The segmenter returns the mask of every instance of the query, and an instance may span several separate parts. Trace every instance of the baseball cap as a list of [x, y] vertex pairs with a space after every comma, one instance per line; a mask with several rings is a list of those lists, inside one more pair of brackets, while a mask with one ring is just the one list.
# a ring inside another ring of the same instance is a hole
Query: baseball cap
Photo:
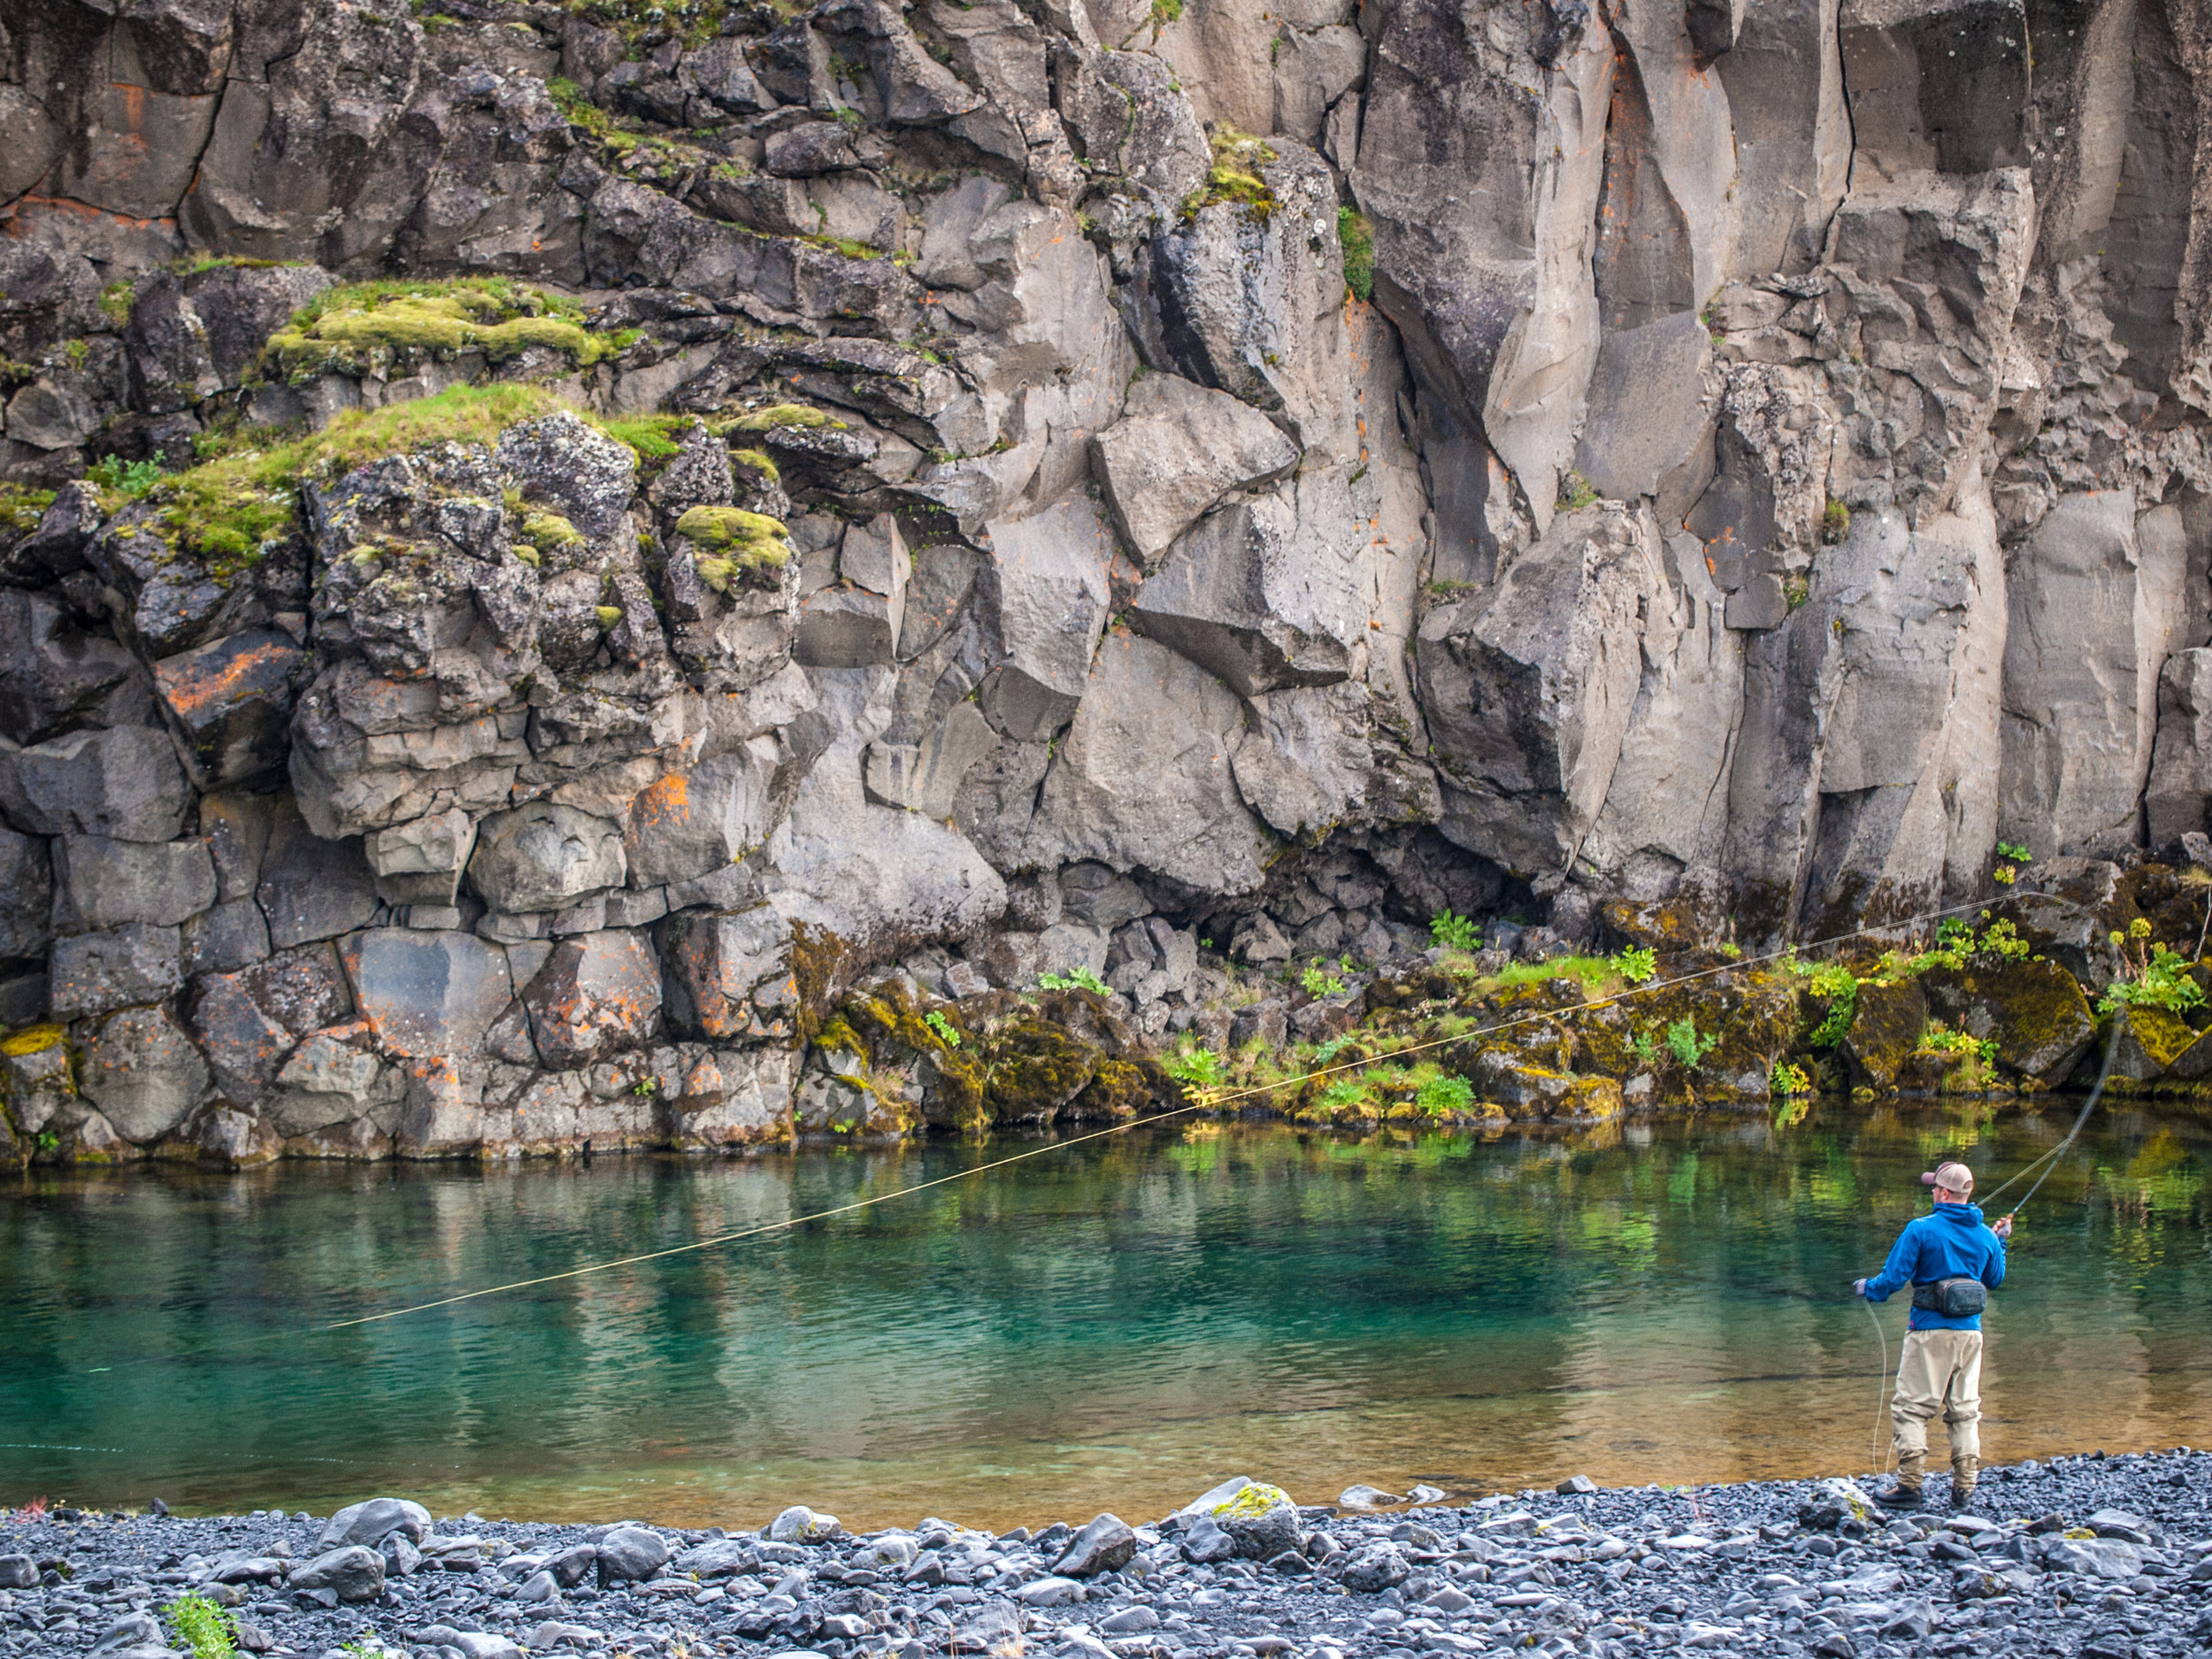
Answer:
[[1924, 1185], [1962, 1194], [1971, 1193], [1974, 1183], [1974, 1173], [1964, 1164], [1955, 1162], [1946, 1162], [1932, 1171], [1923, 1173], [1921, 1179]]

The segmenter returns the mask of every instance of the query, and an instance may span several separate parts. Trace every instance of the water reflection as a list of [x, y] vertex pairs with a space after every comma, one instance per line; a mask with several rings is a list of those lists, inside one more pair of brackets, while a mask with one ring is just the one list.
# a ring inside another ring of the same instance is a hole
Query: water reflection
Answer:
[[[1874, 1327], [1845, 1293], [1923, 1200], [1917, 1172], [1962, 1149], [1990, 1182], [2062, 1139], [2075, 1110], [1812, 1108], [1792, 1124], [1720, 1118], [1561, 1136], [1388, 1133], [1357, 1141], [1263, 1125], [1143, 1128], [794, 1232], [381, 1324], [318, 1334], [315, 1325], [832, 1208], [1006, 1152], [946, 1141], [882, 1153], [822, 1150], [730, 1164], [637, 1158], [577, 1169], [279, 1168], [231, 1177], [158, 1168], [98, 1177], [35, 1173], [0, 1204], [2, 1501], [47, 1492], [87, 1502], [324, 1508], [379, 1488], [416, 1494], [437, 1509], [752, 1525], [799, 1500], [863, 1525], [941, 1514], [1008, 1525], [1110, 1507], [1149, 1517], [1231, 1471], [1269, 1475], [1317, 1501], [1356, 1479], [1486, 1490], [1561, 1478], [1671, 1481], [1864, 1468], [1878, 1386]], [[2208, 1130], [2193, 1118], [2105, 1112], [2026, 1216], [1991, 1331], [1985, 1443], [1997, 1458], [2203, 1439], [2212, 1397]], [[1902, 1309], [1885, 1311], [1893, 1356]]]

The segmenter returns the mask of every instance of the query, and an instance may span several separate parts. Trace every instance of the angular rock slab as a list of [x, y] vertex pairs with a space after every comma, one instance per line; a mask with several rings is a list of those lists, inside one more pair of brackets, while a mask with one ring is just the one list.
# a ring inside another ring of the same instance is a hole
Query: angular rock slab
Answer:
[[1298, 465], [1299, 447], [1262, 413], [1225, 392], [1199, 386], [1178, 375], [1159, 373], [1141, 377], [1131, 390], [1123, 420], [1093, 440], [1094, 463], [1112, 509], [1133, 552], [1148, 565], [1229, 490], [1274, 480]]
[[50, 939], [53, 879], [50, 856], [45, 839], [0, 829], [0, 958], [43, 956]]
[[1108, 573], [1113, 557], [1112, 539], [1094, 503], [1076, 495], [1024, 519], [995, 521], [987, 529], [993, 558], [979, 573], [979, 591], [987, 613], [995, 617], [1003, 657], [984, 680], [978, 703], [995, 728], [1017, 742], [1042, 741], [1065, 724], [1075, 710], [1110, 603]]
[[2009, 613], [2003, 661], [2003, 710], [1997, 836], [2028, 847], [2039, 857], [2057, 854], [2106, 857], [2134, 845], [2137, 809], [2153, 762], [2158, 677], [2180, 630], [2185, 573], [2177, 552], [2149, 538], [2138, 541], [2135, 492], [2123, 489], [2063, 495], [2007, 563], [2006, 592]]
[[254, 895], [268, 920], [271, 941], [279, 949], [335, 937], [367, 925], [375, 916], [379, 903], [373, 874], [366, 861], [361, 837], [328, 841], [313, 833], [292, 796], [281, 797], [267, 825], [267, 837]]
[[467, 813], [457, 808], [368, 833], [364, 839], [365, 852], [376, 876], [377, 895], [388, 903], [451, 906], [457, 895], [459, 881], [475, 842], [476, 826]]
[[790, 963], [790, 926], [774, 907], [763, 903], [739, 911], [679, 911], [661, 925], [666, 1008], [672, 1027], [683, 1035], [719, 1040], [760, 1036], [785, 1028], [798, 1000], [797, 982]]
[[83, 632], [51, 595], [12, 588], [0, 591], [0, 732], [19, 742], [36, 742], [73, 727], [132, 724], [121, 715], [135, 687], [143, 697], [133, 653], [114, 640]]
[[471, 933], [381, 928], [368, 930], [346, 940], [342, 953], [359, 1012], [387, 1051], [406, 1057], [468, 1056], [477, 1053], [488, 1031], [513, 997], [506, 951]]
[[132, 923], [108, 930], [63, 938], [54, 941], [50, 956], [50, 1000], [54, 1017], [65, 1019], [165, 999], [181, 987], [180, 941], [177, 927]]
[[141, 841], [169, 841], [180, 833], [192, 795], [173, 743], [163, 731], [148, 726], [126, 726], [104, 731], [72, 733], [23, 749], [0, 749], [0, 805], [19, 829], [42, 834], [93, 834]]
[[208, 844], [203, 840], [151, 842], [115, 841], [97, 836], [62, 836], [56, 841], [55, 876], [61, 891], [62, 910], [73, 926], [92, 931], [133, 923], [175, 926], [211, 908], [217, 902], [217, 879]]
[[635, 1047], [651, 1039], [662, 1004], [662, 970], [645, 935], [631, 930], [609, 930], [571, 936], [561, 941], [522, 994], [538, 1056], [549, 1069], [581, 1068], [621, 1049]]
[[773, 735], [762, 735], [687, 769], [672, 770], [634, 798], [623, 843], [630, 885], [640, 888], [696, 879], [733, 864], [757, 846], [774, 826], [774, 786], [783, 751]]
[[1211, 671], [1241, 695], [1249, 696], [1286, 687], [1331, 683], [1347, 678], [1351, 661], [1344, 636], [1364, 630], [1365, 612], [1355, 595], [1351, 565], [1327, 534], [1302, 511], [1323, 493], [1317, 480], [1302, 482], [1295, 503], [1286, 492], [1230, 504], [1202, 520], [1175, 544], [1140, 590], [1129, 611], [1130, 626]]
[[1443, 833], [1456, 843], [1509, 868], [1530, 872], [1557, 867], [1575, 848], [1605, 800], [1642, 677], [1641, 622], [1650, 605], [1655, 562], [1647, 554], [1648, 519], [1598, 508], [1559, 516], [1545, 537], [1517, 558], [1489, 595], [1432, 610], [1423, 621], [1417, 645], [1421, 697], [1447, 787]]
[[311, 657], [286, 634], [261, 628], [244, 632], [156, 662], [153, 675], [162, 707], [176, 733], [195, 786], [204, 790], [216, 789], [280, 770], [288, 754], [290, 720], [299, 689], [311, 674]]
[[204, 1097], [210, 1080], [209, 1067], [190, 1039], [160, 1008], [131, 1008], [109, 1017], [93, 1029], [85, 1043], [81, 1090], [124, 1139], [138, 1144], [153, 1142], [182, 1122]]
[[1041, 861], [1060, 865], [1092, 858], [1123, 872], [1141, 868], [1221, 895], [1248, 891], [1259, 885], [1270, 850], [1267, 834], [1244, 804], [1232, 772], [1231, 751], [1243, 733], [1243, 711], [1235, 696], [1200, 667], [1150, 640], [1118, 635], [1106, 639], [1069, 735], [1045, 781], [1033, 832]]
[[351, 996], [334, 948], [323, 941], [288, 949], [238, 972], [205, 974], [197, 981], [190, 1004], [191, 1028], [213, 1068], [218, 1087], [238, 1101], [250, 1101], [272, 1086], [301, 1037], [336, 1023], [353, 1010]]
[[1638, 327], [1608, 334], [1601, 347], [1589, 390], [1589, 408], [1577, 450], [1576, 467], [1601, 497], [1629, 500], [1660, 494], [1661, 482], [1690, 461], [1694, 448], [1703, 436], [1704, 375], [1711, 358], [1711, 338], [1704, 323], [1694, 312], [1686, 311]]
[[568, 806], [539, 803], [482, 820], [468, 869], [470, 884], [494, 910], [509, 913], [559, 910], [594, 893], [624, 885], [626, 870], [621, 832], [617, 825]]

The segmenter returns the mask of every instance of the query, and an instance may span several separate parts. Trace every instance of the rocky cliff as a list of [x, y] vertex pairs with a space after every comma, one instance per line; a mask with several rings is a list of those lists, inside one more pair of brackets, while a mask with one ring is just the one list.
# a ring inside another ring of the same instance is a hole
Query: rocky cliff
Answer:
[[[2204, 829], [2212, 786], [2212, 7], [2204, 0], [0, 0], [0, 1021], [14, 1025], [11, 1144], [51, 1156], [448, 1153], [640, 1142], [736, 1146], [812, 1129], [1133, 1109], [1171, 1033], [1222, 1044], [1249, 974], [1324, 956], [1349, 972], [1409, 961], [1448, 910], [1508, 950], [1781, 941], [1971, 899], [2024, 857], [2119, 865]], [[912, 1062], [895, 1087], [850, 1088], [845, 993], [875, 977], [867, 1018]]]

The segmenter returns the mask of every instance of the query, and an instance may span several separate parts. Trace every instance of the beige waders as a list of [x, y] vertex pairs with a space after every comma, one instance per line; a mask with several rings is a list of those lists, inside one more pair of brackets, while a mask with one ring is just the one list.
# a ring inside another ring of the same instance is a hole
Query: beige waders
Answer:
[[1970, 1330], [1932, 1329], [1909, 1332], [1904, 1340], [1891, 1409], [1899, 1485], [1917, 1491], [1922, 1486], [1925, 1467], [1928, 1422], [1940, 1411], [1947, 1426], [1953, 1463], [1953, 1502], [1961, 1501], [1973, 1491], [1978, 1471], [1979, 1379], [1984, 1333]]

